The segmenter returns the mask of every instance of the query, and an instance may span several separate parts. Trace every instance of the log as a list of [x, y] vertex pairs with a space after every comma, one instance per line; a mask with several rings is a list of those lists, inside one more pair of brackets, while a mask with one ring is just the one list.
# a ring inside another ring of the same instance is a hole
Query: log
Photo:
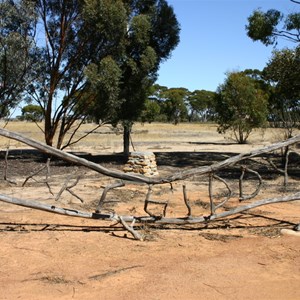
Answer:
[[256, 201], [251, 203], [247, 205], [240, 206], [230, 210], [216, 214], [208, 216], [204, 216], [189, 218], [161, 218], [154, 223], [161, 224], [178, 224], [176, 225], [185, 224], [193, 224], [206, 222], [211, 221], [222, 218], [225, 218], [230, 216], [236, 214], [261, 206], [270, 204], [286, 202], [300, 200], [300, 192], [294, 194], [286, 196], [265, 199]]
[[103, 214], [90, 212], [86, 212], [73, 209], [59, 207], [54, 205], [46, 204], [35, 201], [22, 199], [8, 196], [3, 194], [0, 194], [0, 201], [25, 207], [44, 211], [68, 216], [84, 218], [95, 219], [107, 220], [114, 221], [119, 221], [118, 217], [114, 214]]
[[97, 172], [110, 177], [131, 181], [149, 184], [160, 184], [169, 183], [180, 180], [197, 175], [202, 175], [214, 172], [225, 167], [233, 165], [240, 161], [247, 159], [285, 147], [300, 142], [300, 135], [298, 135], [285, 141], [273, 144], [247, 153], [243, 153], [229, 158], [220, 162], [211, 165], [194, 168], [180, 172], [177, 172], [170, 176], [167, 176], [163, 178], [157, 177], [152, 178], [141, 175], [120, 172], [120, 171], [108, 169], [100, 165], [87, 160], [51, 147], [42, 143], [26, 137], [20, 134], [3, 129], [0, 129], [0, 135], [12, 139], [22, 142], [42, 152], [62, 159], [66, 161], [84, 166]]
[[297, 200], [300, 200], [300, 192], [291, 195], [273, 198], [269, 198], [261, 200], [226, 211], [216, 214], [206, 216], [192, 217], [191, 216], [180, 218], [176, 218], [148, 216], [141, 217], [133, 216], [119, 216], [114, 213], [98, 213], [81, 211], [73, 209], [59, 207], [54, 205], [43, 204], [35, 201], [16, 198], [1, 194], [0, 195], [0, 201], [25, 207], [68, 216], [85, 218], [120, 222], [120, 220], [127, 222], [151, 223], [160, 224], [174, 224], [179, 225], [194, 224], [212, 221], [217, 219], [224, 218], [261, 206], [276, 203], [289, 202]]
[[23, 143], [36, 149], [48, 155], [57, 157], [64, 160], [72, 163], [81, 165], [86, 167], [97, 172], [110, 177], [122, 179], [132, 181], [147, 183], [151, 182], [150, 178], [140, 175], [130, 174], [121, 172], [114, 170], [108, 169], [100, 165], [87, 160], [66, 152], [60, 150], [32, 139], [26, 137], [20, 134], [3, 129], [0, 129], [0, 135], [1, 135], [10, 139], [13, 139]]

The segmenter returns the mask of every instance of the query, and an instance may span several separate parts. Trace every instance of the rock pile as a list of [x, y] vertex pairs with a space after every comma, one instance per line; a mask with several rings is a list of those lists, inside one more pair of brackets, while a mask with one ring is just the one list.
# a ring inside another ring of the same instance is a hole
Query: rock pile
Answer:
[[154, 153], [150, 152], [131, 152], [128, 161], [123, 169], [123, 171], [127, 173], [130, 172], [141, 174], [147, 176], [154, 176], [158, 175], [156, 160]]

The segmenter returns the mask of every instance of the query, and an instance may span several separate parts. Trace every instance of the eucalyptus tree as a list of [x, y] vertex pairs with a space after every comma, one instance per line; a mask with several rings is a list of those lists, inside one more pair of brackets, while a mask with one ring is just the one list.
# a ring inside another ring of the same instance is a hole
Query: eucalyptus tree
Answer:
[[274, 51], [272, 56], [263, 71], [264, 79], [268, 81], [273, 88], [272, 95], [270, 99], [270, 112], [272, 116], [272, 121], [276, 124], [278, 124], [285, 129], [285, 138], [289, 138], [292, 137], [294, 129], [300, 127], [300, 48], [299, 46], [294, 49], [285, 49]]
[[35, 34], [36, 16], [33, 3], [30, 1], [25, 0], [17, 1], [4, 1], [6, 0], [0, 2], [0, 118], [7, 116], [9, 113], [10, 109], [14, 108], [20, 101], [23, 95], [23, 93], [30, 79], [31, 81], [30, 75], [34, 62], [34, 40]]
[[224, 133], [229, 130], [233, 132], [235, 138], [238, 143], [242, 144], [246, 143], [247, 139], [254, 128], [259, 128], [266, 122], [268, 101], [268, 94], [263, 90], [259, 88], [255, 80], [246, 75], [242, 72], [232, 72], [227, 75], [225, 82], [218, 87], [215, 99], [215, 107], [217, 123], [219, 124], [218, 131], [220, 133]]
[[[40, 128], [44, 133], [46, 144], [53, 146], [55, 142], [57, 148], [65, 148], [63, 143], [67, 132], [72, 129], [71, 137], [92, 111], [99, 121], [115, 124], [121, 122], [124, 126], [124, 141], [128, 141], [132, 123], [137, 119], [143, 108], [150, 87], [156, 79], [158, 69], [161, 62], [167, 59], [179, 40], [179, 26], [172, 8], [165, 0], [26, 0], [16, 1], [9, 0], [0, 2], [11, 8], [15, 8], [24, 3], [34, 11], [38, 25], [26, 28], [18, 26], [24, 16], [21, 9], [17, 10], [14, 19], [15, 24], [10, 29], [12, 36], [21, 31], [32, 32], [36, 29], [38, 34], [35, 36], [34, 65], [30, 72], [30, 84], [21, 87], [20, 92], [16, 89], [12, 89], [14, 99], [22, 92], [25, 86], [28, 101], [41, 107], [44, 117], [44, 128]], [[1, 50], [1, 67], [5, 71], [9, 65], [6, 58], [7, 48]], [[27, 62], [23, 55], [17, 57], [15, 67], [22, 67], [22, 62]], [[7, 86], [7, 77], [1, 77], [1, 93]], [[4, 17], [1, 26], [5, 35], [8, 30], [4, 27], [6, 21]], [[22, 74], [19, 69], [14, 70], [15, 74]]]
[[189, 93], [188, 89], [184, 88], [169, 88], [163, 93], [164, 101], [162, 107], [163, 113], [167, 116], [167, 120], [174, 123], [175, 125], [182, 121], [187, 120], [188, 115], [186, 103]]
[[[260, 41], [267, 46], [270, 45], [276, 44], [278, 38], [282, 38], [298, 44], [300, 41], [300, 12], [293, 12], [286, 15], [279, 11], [275, 9], [270, 9], [264, 13], [261, 9], [257, 9], [249, 16], [248, 20], [248, 24], [246, 27], [247, 34], [252, 40], [256, 41]], [[300, 6], [300, 1], [292, 0], [290, 1]]]
[[43, 119], [43, 112], [40, 106], [31, 104], [29, 104], [23, 107], [22, 108], [22, 113], [21, 117], [18, 117], [22, 120], [24, 120], [34, 122], [41, 122]]
[[[157, 78], [157, 73], [160, 65], [164, 60], [168, 59], [172, 51], [177, 45], [179, 41], [179, 25], [172, 7], [164, 0], [125, 0], [121, 2], [127, 14], [126, 33], [123, 37], [123, 45], [121, 57], [110, 56], [108, 59], [107, 70], [105, 73], [99, 64], [91, 66], [88, 71], [88, 75], [90, 79], [93, 90], [97, 91], [96, 107], [94, 110], [100, 119], [102, 112], [102, 102], [116, 103], [113, 111], [114, 117], [113, 122], [119, 122], [123, 125], [124, 131], [123, 139], [124, 143], [124, 153], [128, 155], [129, 149], [130, 133], [133, 124], [140, 116], [144, 108], [151, 87]], [[106, 76], [107, 72], [111, 77], [113, 85], [107, 84]]]
[[204, 90], [196, 90], [188, 94], [187, 101], [188, 112], [189, 116], [188, 117], [190, 122], [195, 120], [199, 120], [203, 122], [205, 122], [211, 119], [213, 119], [214, 111], [214, 102], [215, 92]]
[[[38, 27], [39, 31], [38, 40], [39, 51], [36, 57], [39, 63], [38, 68], [35, 69], [35, 79], [30, 85], [27, 91], [33, 101], [42, 108], [44, 116], [44, 133], [46, 143], [51, 146], [55, 143], [54, 136], [58, 134], [56, 148], [64, 148], [63, 141], [66, 134], [74, 124], [77, 124], [73, 131], [77, 129], [86, 117], [86, 110], [93, 102], [95, 95], [88, 92], [88, 85], [85, 72], [86, 68], [94, 62], [101, 63], [110, 55], [117, 55], [123, 45], [121, 41], [126, 29], [127, 15], [122, 0], [111, 1], [107, 0], [98, 1], [88, 0], [84, 1], [76, 0], [35, 0], [35, 5], [40, 23]], [[86, 105], [78, 105], [82, 101]]]

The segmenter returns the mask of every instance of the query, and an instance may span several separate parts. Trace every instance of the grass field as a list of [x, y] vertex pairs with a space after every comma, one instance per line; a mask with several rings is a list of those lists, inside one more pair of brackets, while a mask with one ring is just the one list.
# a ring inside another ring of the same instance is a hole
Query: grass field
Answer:
[[[241, 152], [246, 151], [250, 148], [264, 146], [284, 139], [284, 135], [282, 131], [278, 129], [258, 129], [254, 131], [250, 137], [247, 145], [237, 145], [230, 133], [223, 135], [217, 133], [217, 124], [183, 123], [177, 125], [162, 123], [143, 124], [137, 123], [133, 126], [132, 139], [133, 148], [130, 150], [143, 151], [167, 151], [223, 151], [220, 147], [233, 148], [233, 151]], [[71, 146], [66, 150], [77, 151], [87, 151], [91, 153], [117, 153], [122, 151], [122, 147], [123, 139], [121, 130], [114, 129], [107, 125], [102, 127], [79, 142]], [[42, 132], [35, 123], [27, 122], [9, 122], [5, 128], [9, 130], [23, 134], [28, 137], [44, 142], [44, 137]], [[17, 141], [9, 140], [0, 136], [0, 149], [11, 148], [22, 148], [27, 146]], [[79, 138], [94, 128], [95, 124], [84, 124], [77, 133], [76, 138]], [[0, 126], [3, 127], [5, 123], [1, 122]], [[43, 124], [38, 125], [43, 129]], [[68, 134], [65, 140], [69, 138]]]

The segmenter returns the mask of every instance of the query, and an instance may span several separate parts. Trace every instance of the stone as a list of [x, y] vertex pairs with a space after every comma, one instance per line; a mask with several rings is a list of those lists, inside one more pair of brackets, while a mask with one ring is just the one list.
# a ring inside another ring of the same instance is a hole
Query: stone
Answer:
[[150, 152], [131, 152], [127, 162], [123, 169], [124, 172], [132, 172], [145, 175], [146, 176], [154, 176], [158, 175], [156, 160], [154, 153]]

